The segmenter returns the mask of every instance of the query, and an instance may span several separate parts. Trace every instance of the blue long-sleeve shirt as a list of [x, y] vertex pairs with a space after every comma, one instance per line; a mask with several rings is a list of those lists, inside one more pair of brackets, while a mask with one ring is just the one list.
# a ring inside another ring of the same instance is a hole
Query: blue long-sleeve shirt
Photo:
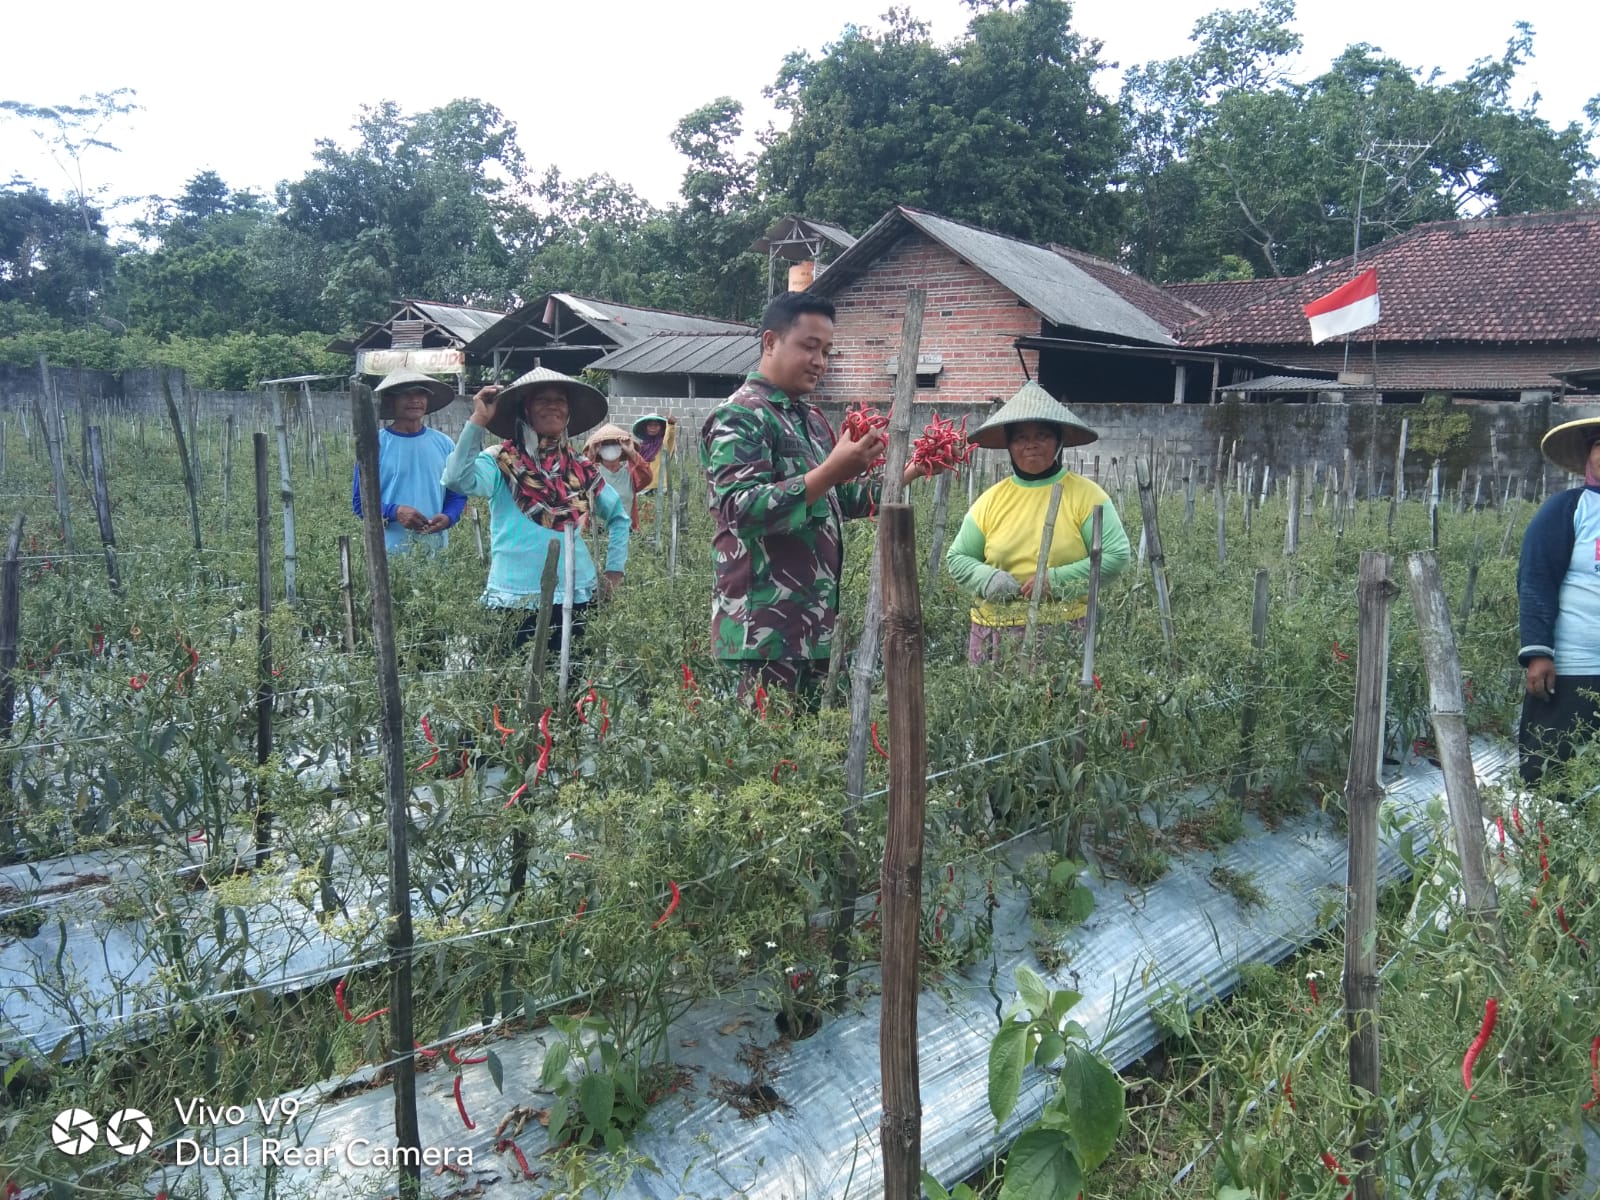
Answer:
[[1519, 560], [1518, 581], [1520, 642], [1519, 661], [1525, 666], [1532, 658], [1552, 657], [1559, 675], [1600, 676], [1600, 488], [1587, 486], [1567, 490], [1549, 498], [1539, 509], [1524, 534]]
[[[491, 565], [482, 603], [488, 607], [519, 608], [537, 607], [542, 573], [550, 543], [561, 544], [562, 534], [547, 528], [526, 516], [518, 507], [492, 450], [483, 449], [494, 436], [481, 426], [467, 422], [447, 460], [440, 483], [448, 488], [489, 500]], [[593, 516], [606, 524], [608, 535], [605, 571], [620, 573], [626, 569], [631, 521], [617, 493], [604, 483], [596, 493]], [[584, 603], [594, 595], [598, 575], [583, 536], [574, 536], [574, 603]], [[565, 563], [560, 562], [552, 603], [564, 604]]]
[[[405, 553], [420, 544], [430, 549], [442, 549], [448, 544], [448, 532], [424, 536], [407, 529], [396, 520], [397, 508], [402, 505], [417, 509], [427, 518], [444, 514], [454, 526], [464, 510], [467, 496], [444, 488], [439, 479], [453, 446], [447, 435], [427, 427], [411, 435], [384, 428], [379, 431], [379, 477], [386, 548], [390, 554]], [[358, 466], [353, 475], [352, 508], [357, 517], [362, 515]]]

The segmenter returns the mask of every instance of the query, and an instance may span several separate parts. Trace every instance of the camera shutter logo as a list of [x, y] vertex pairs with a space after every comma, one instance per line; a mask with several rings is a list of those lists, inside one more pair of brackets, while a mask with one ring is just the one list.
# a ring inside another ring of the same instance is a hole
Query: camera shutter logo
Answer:
[[70, 1156], [78, 1156], [89, 1152], [97, 1143], [99, 1132], [98, 1125], [94, 1117], [84, 1109], [72, 1108], [58, 1113], [51, 1125], [51, 1137], [54, 1144], [61, 1152]]
[[114, 1113], [107, 1121], [105, 1133], [107, 1145], [117, 1153], [124, 1156], [130, 1156], [143, 1152], [153, 1140], [153, 1128], [149, 1117], [139, 1109], [127, 1108]]

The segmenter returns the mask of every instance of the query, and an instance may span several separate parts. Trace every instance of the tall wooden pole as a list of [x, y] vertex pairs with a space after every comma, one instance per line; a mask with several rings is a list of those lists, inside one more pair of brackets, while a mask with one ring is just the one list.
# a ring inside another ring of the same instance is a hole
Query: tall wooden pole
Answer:
[[[380, 742], [384, 769], [389, 881], [387, 937], [390, 973], [390, 1058], [393, 1063], [395, 1141], [402, 1153], [397, 1189], [402, 1200], [418, 1200], [422, 1194], [420, 1167], [420, 1133], [417, 1113], [411, 968], [413, 937], [408, 840], [408, 788], [404, 759], [404, 721], [394, 634], [392, 602], [385, 544], [379, 475], [377, 418], [369, 387], [359, 382], [351, 383], [351, 400], [368, 567], [381, 725]], [[264, 456], [264, 435], [258, 435], [258, 456]]]
[[[1164, 643], [1169, 651], [1174, 647], [1175, 633], [1165, 568], [1164, 554], [1159, 529], [1157, 507], [1148, 469], [1143, 457], [1136, 457], [1136, 470], [1145, 536], [1150, 556], [1150, 562], [1160, 617]], [[1246, 507], [1248, 512], [1249, 503], [1247, 498]]]
[[[883, 930], [880, 1054], [883, 1100], [880, 1128], [886, 1200], [916, 1200], [921, 1194], [921, 1109], [917, 1044], [919, 981], [921, 880], [923, 867], [926, 775], [927, 771], [922, 616], [918, 580], [914, 511], [906, 504], [892, 504], [882, 507], [878, 542], [884, 598], [884, 655], [895, 667], [887, 673], [888, 709], [893, 748], [889, 769], [888, 824], [880, 887]], [[902, 372], [912, 370], [902, 359]]]
[[[271, 758], [273, 742], [272, 720], [274, 697], [272, 678], [272, 648], [270, 622], [273, 599], [270, 528], [269, 522], [267, 450], [266, 435], [258, 432], [254, 438], [258, 606], [258, 666], [255, 701], [257, 725], [256, 748], [257, 766], [265, 766]], [[271, 807], [258, 795], [255, 823], [256, 866], [260, 866], [265, 860], [270, 840]]]
[[[13, 729], [16, 681], [14, 677], [17, 659], [20, 616], [20, 550], [26, 514], [17, 514], [7, 544], [3, 568], [0, 572], [0, 743], [9, 743]], [[12, 785], [12, 755], [6, 754], [3, 760], [3, 771], [0, 775], [0, 862], [11, 862], [17, 854], [16, 825], [19, 812], [19, 793]]]
[[938, 576], [942, 561], [947, 533], [948, 514], [950, 495], [955, 477], [954, 472], [948, 471], [939, 475], [935, 482], [934, 501], [930, 534], [930, 546], [927, 563], [927, 588], [931, 590]]
[[1053, 543], [1054, 530], [1062, 494], [1062, 484], [1058, 481], [1051, 487], [1032, 584], [1024, 635], [1023, 654], [1024, 660], [1031, 662], [1036, 642], [1038, 621], [1044, 594], [1047, 588], [1049, 558]]
[[354, 653], [355, 647], [355, 629], [353, 595], [353, 575], [349, 535], [340, 535], [337, 540], [339, 564], [339, 585], [342, 601], [344, 630], [343, 635], [343, 648], [347, 654]]
[[[1252, 688], [1241, 711], [1239, 760], [1235, 768], [1230, 794], [1236, 798], [1243, 798], [1246, 793], [1249, 775], [1252, 768], [1258, 710], [1256, 690]], [[1266, 644], [1270, 592], [1269, 585], [1270, 575], [1266, 569], [1258, 569], [1255, 577], [1251, 623], [1252, 641], [1256, 662], [1250, 674], [1253, 679], [1260, 679], [1265, 667], [1263, 656]]]
[[1460, 663], [1436, 556], [1431, 552], [1419, 552], [1407, 557], [1408, 582], [1429, 684], [1431, 717], [1445, 782], [1447, 802], [1454, 832], [1467, 908], [1477, 930], [1505, 952], [1504, 938], [1498, 923], [1498, 900], [1495, 886], [1488, 873], [1482, 809], [1471, 752]]
[[99, 426], [89, 426], [87, 432], [87, 440], [95, 497], [97, 522], [104, 552], [109, 584], [113, 593], [121, 595], [120, 579], [115, 551], [115, 540], [112, 523], [106, 467], [101, 439], [101, 432]]
[[232, 450], [234, 438], [234, 416], [230, 413], [226, 418], [226, 427], [222, 450], [222, 525], [224, 536], [229, 533], [230, 525], [232, 462]]
[[1348, 881], [1344, 968], [1344, 1000], [1349, 1039], [1348, 1060], [1351, 1083], [1364, 1107], [1352, 1156], [1358, 1168], [1354, 1191], [1359, 1200], [1377, 1200], [1376, 1144], [1381, 1134], [1376, 928], [1379, 809], [1384, 793], [1380, 775], [1384, 739], [1390, 603], [1397, 591], [1389, 576], [1390, 556], [1370, 551], [1361, 554], [1358, 582], [1359, 624], [1354, 729], [1345, 791], [1348, 819]]
[[193, 544], [197, 552], [202, 549], [202, 539], [198, 505], [197, 487], [187, 446], [182, 421], [172, 393], [167, 371], [163, 368], [161, 372], [163, 394], [169, 419], [172, 426], [183, 471], [183, 479], [189, 503]]
[[271, 395], [277, 444], [281, 501], [283, 514], [285, 599], [292, 608], [297, 602], [296, 580], [297, 558], [295, 528], [294, 494], [291, 479], [291, 452], [288, 441], [282, 390], [274, 386]]
[[40, 424], [50, 461], [59, 527], [66, 554], [76, 553], [71, 531], [70, 504], [67, 488], [64, 462], [58, 427], [49, 417], [39, 399], [35, 397], [35, 410]]
[[[574, 527], [569, 524], [562, 532], [562, 557], [563, 599], [557, 699], [557, 708], [563, 708], [569, 693], [574, 622], [575, 552], [578, 536]], [[664, 482], [670, 469], [670, 462], [663, 462], [662, 478]], [[666, 503], [667, 497], [663, 494], [657, 503]]]

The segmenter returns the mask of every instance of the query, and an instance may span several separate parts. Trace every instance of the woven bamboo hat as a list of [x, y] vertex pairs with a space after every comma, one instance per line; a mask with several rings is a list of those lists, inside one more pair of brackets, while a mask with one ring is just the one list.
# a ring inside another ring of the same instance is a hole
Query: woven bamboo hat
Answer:
[[394, 419], [393, 401], [396, 396], [412, 390], [427, 391], [429, 398], [426, 412], [430, 414], [448, 406], [457, 396], [448, 384], [421, 373], [402, 369], [388, 373], [373, 391], [379, 402], [380, 418], [386, 420]]
[[1584, 476], [1591, 447], [1600, 437], [1600, 416], [1563, 423], [1548, 431], [1541, 440], [1541, 450], [1545, 457], [1555, 465], [1575, 475]]
[[608, 423], [600, 426], [590, 433], [585, 444], [585, 449], [595, 449], [608, 442], [617, 442], [625, 447], [633, 445], [635, 440], [632, 435], [621, 427], [613, 423]]
[[634, 421], [631, 428], [636, 437], [643, 437], [642, 426], [653, 421], [666, 425], [666, 417], [658, 413], [650, 413], [642, 416]]
[[568, 436], [579, 434], [603, 422], [608, 414], [608, 403], [604, 395], [595, 388], [561, 372], [541, 367], [525, 373], [497, 395], [495, 414], [489, 424], [490, 430], [503, 439], [515, 439], [525, 400], [544, 388], [557, 387], [566, 394], [569, 404]]
[[1065, 447], [1086, 445], [1098, 440], [1098, 434], [1084, 423], [1036, 382], [1030, 381], [1022, 386], [1012, 398], [968, 436], [968, 441], [986, 449], [997, 450], [1006, 448], [1006, 426], [1029, 422], [1041, 422], [1057, 426], [1061, 432], [1061, 445]]

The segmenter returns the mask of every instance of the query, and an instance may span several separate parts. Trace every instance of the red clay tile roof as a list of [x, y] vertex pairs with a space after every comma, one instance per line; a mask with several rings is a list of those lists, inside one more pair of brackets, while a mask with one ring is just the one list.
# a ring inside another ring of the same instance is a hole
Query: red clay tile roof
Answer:
[[1108, 260], [1060, 245], [1051, 243], [1049, 248], [1074, 264], [1175, 334], [1181, 328], [1209, 311], [1192, 303], [1188, 297], [1171, 294], [1166, 290]]
[[[1514, 394], [1522, 391], [1563, 390], [1553, 372], [1591, 365], [1600, 368], [1600, 346], [1577, 347], [1569, 343], [1394, 343], [1378, 343], [1375, 371], [1378, 389], [1387, 392], [1445, 391], [1470, 394]], [[1277, 347], [1273, 351], [1274, 361], [1288, 367], [1337, 372], [1343, 368], [1343, 341], [1330, 341], [1315, 347], [1309, 345]], [[1374, 371], [1371, 343], [1353, 344], [1348, 369], [1366, 374]], [[1569, 385], [1565, 391], [1579, 390]]]
[[1208, 316], [1233, 310], [1279, 287], [1284, 281], [1277, 278], [1202, 282], [1169, 283], [1161, 286], [1163, 290], [1197, 308]]
[[[1517, 217], [1487, 218], [1424, 224], [1380, 244], [1361, 256], [1360, 268], [1377, 267], [1383, 317], [1378, 325], [1357, 335], [1358, 341], [1401, 342], [1456, 341], [1483, 342], [1554, 341], [1600, 338], [1600, 212], [1586, 211]], [[1216, 313], [1184, 327], [1179, 340], [1186, 346], [1288, 345], [1309, 343], [1309, 328], [1301, 306], [1349, 280], [1353, 273], [1348, 258], [1281, 284], [1234, 311]]]

